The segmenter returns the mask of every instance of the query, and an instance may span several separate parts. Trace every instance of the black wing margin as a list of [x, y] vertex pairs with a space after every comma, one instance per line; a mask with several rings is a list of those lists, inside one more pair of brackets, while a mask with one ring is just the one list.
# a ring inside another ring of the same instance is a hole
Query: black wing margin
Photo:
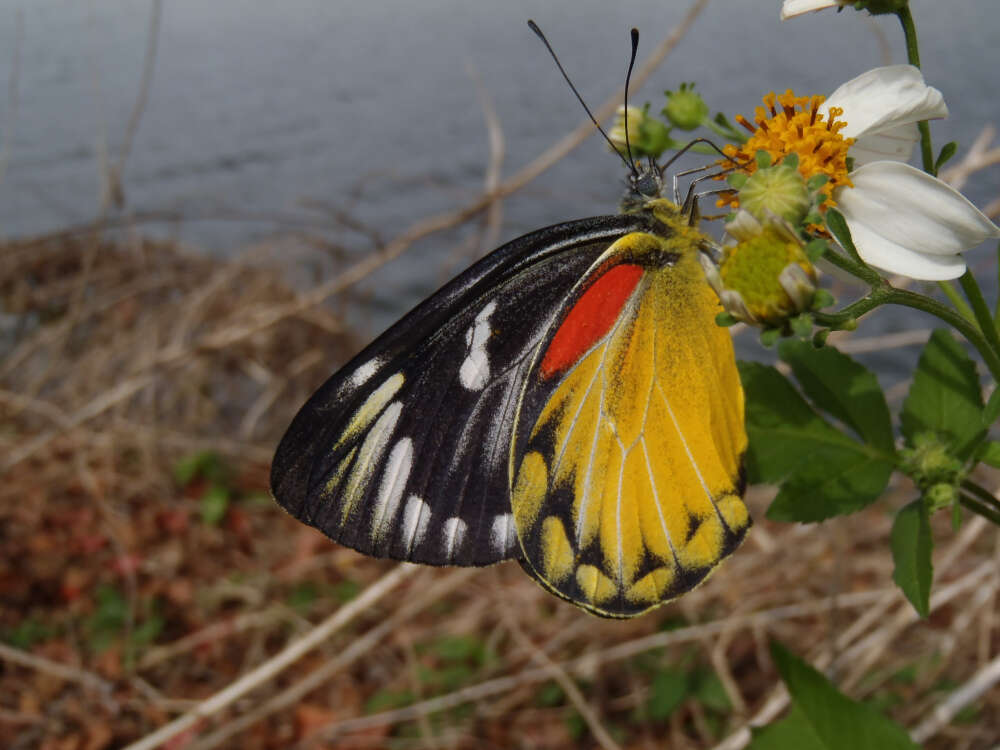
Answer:
[[428, 564], [485, 565], [520, 556], [509, 500], [508, 460], [513, 418], [532, 353], [567, 293], [611, 242], [631, 231], [648, 229], [642, 216], [618, 215], [568, 222], [527, 234], [497, 249], [441, 288], [389, 329], [321, 386], [299, 411], [279, 445], [271, 469], [272, 492], [283, 509], [338, 542], [366, 554]]

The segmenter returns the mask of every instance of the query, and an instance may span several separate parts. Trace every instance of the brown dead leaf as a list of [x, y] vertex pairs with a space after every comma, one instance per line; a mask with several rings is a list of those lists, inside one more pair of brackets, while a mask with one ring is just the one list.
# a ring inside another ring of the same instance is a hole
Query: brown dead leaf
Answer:
[[106, 722], [102, 720], [95, 720], [87, 725], [85, 732], [85, 738], [80, 746], [80, 750], [104, 750], [111, 742], [113, 738], [112, 731]]
[[301, 740], [309, 737], [333, 721], [337, 716], [336, 712], [327, 707], [314, 704], [303, 703], [298, 705], [295, 710], [296, 738]]

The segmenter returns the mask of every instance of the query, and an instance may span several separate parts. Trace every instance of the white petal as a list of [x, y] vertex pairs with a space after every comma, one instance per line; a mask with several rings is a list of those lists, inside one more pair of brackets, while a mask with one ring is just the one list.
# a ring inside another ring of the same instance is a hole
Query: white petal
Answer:
[[915, 278], [938, 280], [958, 277], [964, 270], [964, 261], [957, 255], [978, 245], [986, 239], [1000, 237], [1000, 229], [963, 196], [942, 181], [901, 162], [883, 161], [869, 164], [856, 170], [849, 175], [855, 187], [839, 189], [834, 197], [847, 222], [859, 253], [865, 261], [883, 269]]
[[960, 193], [942, 181], [904, 163], [891, 161], [870, 163], [852, 172], [849, 176], [855, 187], [842, 190], [837, 197], [846, 216], [848, 212], [868, 225], [879, 227], [881, 233], [918, 252], [946, 255], [965, 251], [990, 238], [1000, 237], [1000, 229]]
[[839, 107], [844, 111], [841, 117], [848, 125], [840, 132], [843, 136], [857, 138], [865, 135], [895, 130], [901, 126], [924, 120], [947, 117], [948, 111], [941, 92], [925, 84], [920, 70], [910, 65], [894, 65], [872, 69], [843, 84], [826, 99], [820, 110], [826, 116], [830, 107]]
[[698, 257], [705, 273], [706, 279], [717, 295], [721, 295], [724, 288], [723, 282], [717, 266], [705, 253], [699, 253]]
[[845, 4], [848, 0], [784, 0], [780, 14], [781, 21], [789, 18], [809, 12], [822, 10], [830, 7], [834, 7]]
[[911, 123], [892, 130], [888, 130], [875, 134], [871, 134], [860, 137], [849, 149], [849, 156], [853, 158], [855, 166], [860, 166], [874, 161], [888, 159], [900, 161], [908, 161], [916, 145], [919, 141], [919, 131], [916, 124]]
[[744, 209], [739, 209], [732, 220], [725, 225], [725, 230], [727, 234], [739, 242], [751, 239], [760, 234], [763, 230], [763, 226], [754, 216]]
[[888, 239], [864, 224], [852, 220], [844, 213], [856, 248], [860, 256], [869, 264], [892, 274], [897, 274], [920, 280], [948, 280], [957, 278], [964, 273], [966, 266], [962, 255], [933, 255], [916, 252]]

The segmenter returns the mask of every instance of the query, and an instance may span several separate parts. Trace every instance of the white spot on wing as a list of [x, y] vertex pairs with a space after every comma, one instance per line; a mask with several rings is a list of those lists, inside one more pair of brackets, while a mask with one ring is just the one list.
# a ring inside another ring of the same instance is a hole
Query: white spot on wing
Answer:
[[491, 332], [489, 318], [496, 309], [496, 303], [492, 300], [477, 315], [473, 324], [466, 332], [465, 339], [469, 350], [460, 368], [459, 374], [460, 382], [467, 390], [480, 390], [485, 386], [490, 374], [489, 360], [485, 347]]
[[391, 529], [412, 467], [413, 449], [412, 440], [408, 437], [403, 437], [394, 445], [387, 460], [373, 511], [372, 536], [374, 541], [382, 541]]
[[502, 555], [510, 550], [516, 540], [516, 532], [512, 513], [497, 514], [493, 520], [490, 533], [490, 542], [493, 548]]
[[443, 525], [443, 536], [445, 555], [447, 559], [453, 558], [458, 549], [461, 547], [467, 528], [465, 521], [456, 516], [447, 519]]
[[375, 374], [381, 365], [379, 358], [375, 358], [365, 363], [356, 369], [350, 378], [350, 384], [356, 388], [363, 384]]
[[403, 518], [403, 539], [407, 557], [411, 554], [413, 547], [420, 544], [425, 537], [431, 514], [428, 504], [416, 495], [411, 495], [407, 500]]

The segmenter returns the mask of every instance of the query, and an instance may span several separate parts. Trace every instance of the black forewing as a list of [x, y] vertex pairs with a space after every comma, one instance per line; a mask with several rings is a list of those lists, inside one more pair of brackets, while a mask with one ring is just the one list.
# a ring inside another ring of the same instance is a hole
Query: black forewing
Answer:
[[510, 512], [508, 462], [512, 426], [523, 380], [540, 337], [570, 290], [607, 245], [627, 232], [647, 229], [644, 217], [619, 215], [567, 222], [520, 237], [483, 258], [414, 309], [321, 386], [296, 416], [276, 451], [271, 473], [272, 490], [279, 503], [292, 514], [341, 543], [371, 555], [431, 564], [485, 565], [520, 555]]

